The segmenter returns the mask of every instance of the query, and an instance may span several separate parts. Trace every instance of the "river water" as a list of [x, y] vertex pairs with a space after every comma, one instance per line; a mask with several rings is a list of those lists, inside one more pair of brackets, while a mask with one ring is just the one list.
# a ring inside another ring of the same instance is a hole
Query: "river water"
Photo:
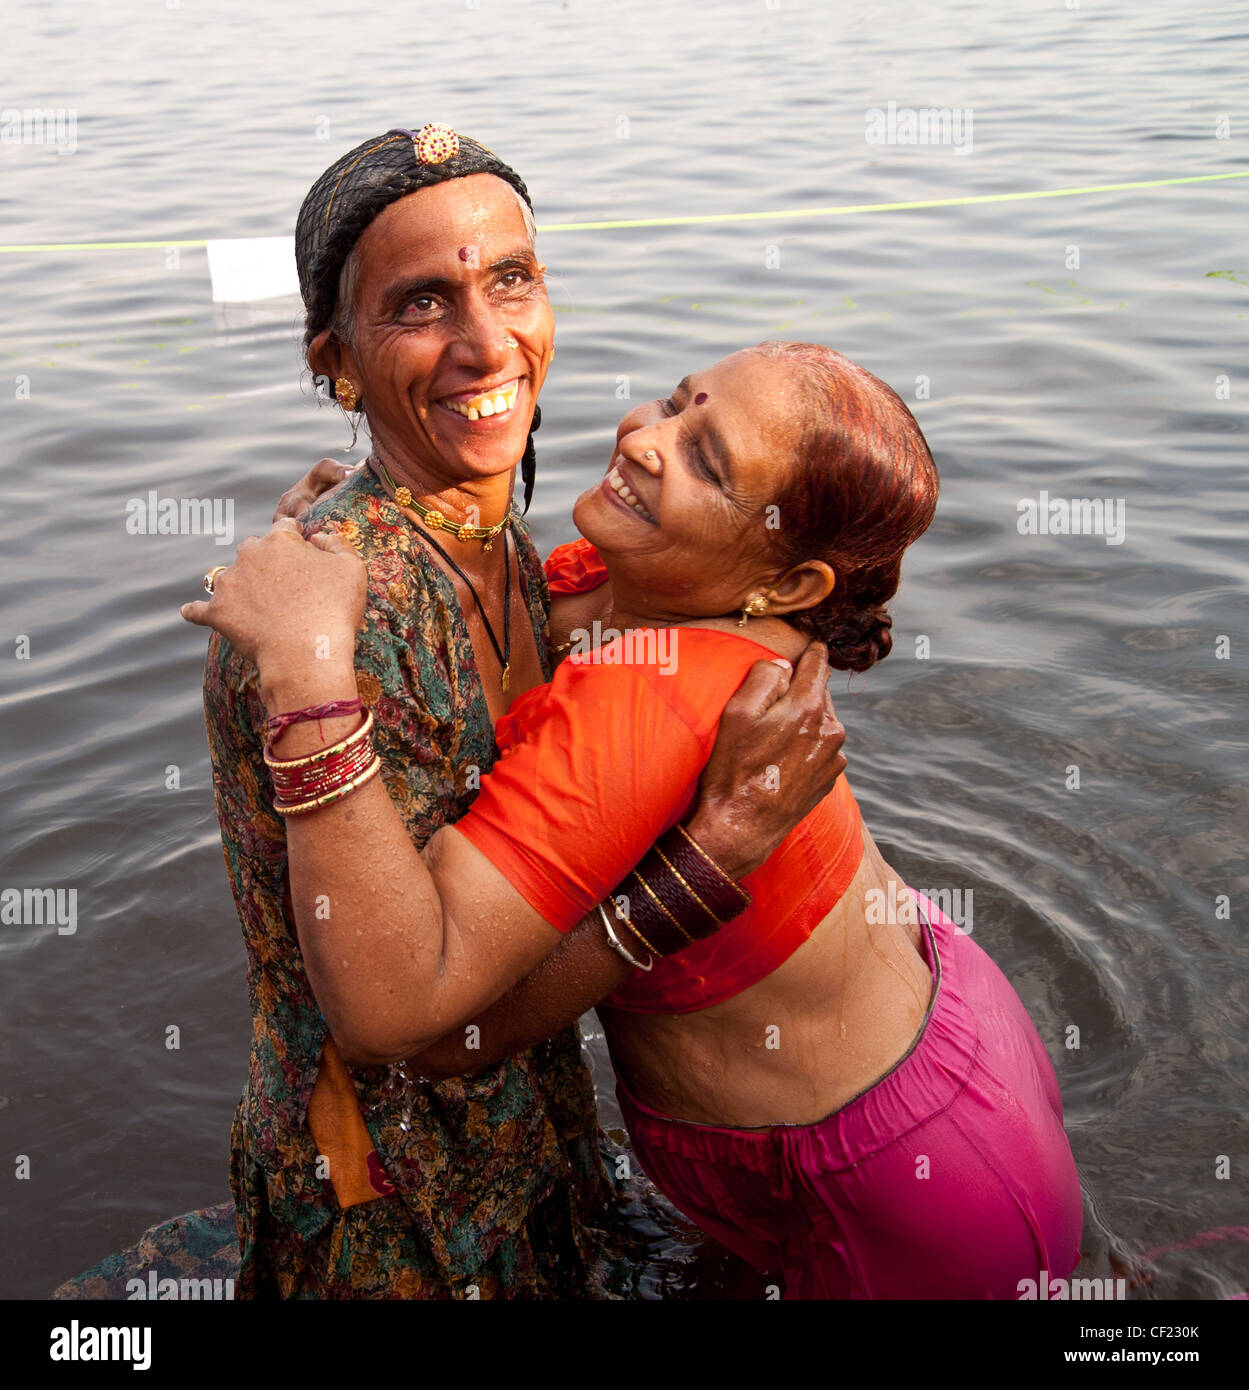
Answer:
[[[619, 3], [216, 4], [50, 0], [7, 27], [0, 123], [26, 107], [63, 112], [42, 143], [0, 139], [2, 242], [12, 245], [143, 241], [151, 248], [0, 253], [3, 467], [0, 694], [3, 711], [2, 887], [62, 889], [65, 921], [0, 928], [0, 1156], [7, 1165], [0, 1294], [36, 1298], [162, 1218], [225, 1198], [229, 1121], [246, 1069], [244, 957], [218, 845], [199, 697], [204, 640], [175, 610], [232, 551], [209, 535], [128, 532], [127, 516], [151, 494], [228, 502], [235, 540], [266, 525], [277, 496], [323, 452], [346, 457], [347, 432], [299, 371], [297, 304], [213, 305], [204, 249], [175, 241], [290, 235], [301, 194], [338, 152], [388, 127], [444, 120], [496, 149], [527, 178], [541, 223], [709, 216], [722, 221], [542, 234], [560, 348], [545, 393], [533, 530], [542, 549], [570, 537], [569, 502], [605, 465], [619, 414], [736, 348], [771, 336], [826, 341], [891, 382], [914, 408], [943, 473], [938, 520], [909, 556], [889, 661], [835, 687], [857, 797], [882, 849], [916, 887], [947, 891], [1022, 995], [1054, 1058], [1087, 1199], [1084, 1274], [1132, 1273], [1132, 1298], [1223, 1299], [1249, 1291], [1249, 1203], [1245, 1202], [1246, 884], [1246, 443], [1249, 183], [1233, 179], [1015, 201], [1000, 195], [1237, 173], [1245, 166], [1249, 48], [1242, 5], [1007, 4]], [[1025, 512], [1060, 500], [1102, 499], [1099, 533], [1025, 534]], [[803, 217], [794, 210], [989, 196], [999, 201]], [[908, 143], [908, 112], [948, 108], [947, 143]], [[620, 1123], [605, 1081], [604, 1122]]]

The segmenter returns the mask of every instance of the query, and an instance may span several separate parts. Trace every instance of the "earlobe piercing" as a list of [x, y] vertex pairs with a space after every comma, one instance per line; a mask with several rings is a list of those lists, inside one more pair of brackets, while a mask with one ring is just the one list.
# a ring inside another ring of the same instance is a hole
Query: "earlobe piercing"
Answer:
[[356, 409], [358, 398], [356, 390], [352, 382], [344, 377], [340, 377], [335, 380], [334, 386], [336, 399], [338, 403], [344, 410], [349, 412]]

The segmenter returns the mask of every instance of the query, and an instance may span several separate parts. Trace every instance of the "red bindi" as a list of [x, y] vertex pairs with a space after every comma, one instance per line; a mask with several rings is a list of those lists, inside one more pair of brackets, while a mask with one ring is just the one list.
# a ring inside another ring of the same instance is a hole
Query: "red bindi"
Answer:
[[702, 405], [707, 399], [708, 397], [706, 392], [699, 392], [694, 399], [694, 405]]
[[459, 259], [465, 262], [469, 261], [472, 254], [472, 248], [468, 246], [463, 246], [458, 250]]

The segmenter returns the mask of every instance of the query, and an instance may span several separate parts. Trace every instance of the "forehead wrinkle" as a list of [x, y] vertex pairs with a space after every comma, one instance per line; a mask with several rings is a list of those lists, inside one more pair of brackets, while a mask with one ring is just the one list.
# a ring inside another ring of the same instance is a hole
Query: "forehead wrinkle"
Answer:
[[[460, 240], [486, 239], [481, 230], [489, 231], [500, 224], [515, 220], [520, 222], [519, 235], [527, 240], [526, 207], [518, 193], [505, 182], [492, 175], [472, 175], [462, 179], [449, 180], [406, 195], [385, 208], [364, 231], [356, 243], [357, 248], [378, 237], [383, 241], [416, 239], [425, 245], [440, 246], [446, 237], [437, 229], [449, 221], [460, 220], [467, 235]], [[488, 177], [496, 187], [474, 188], [465, 187], [479, 177]], [[510, 237], [518, 234], [512, 227], [498, 234]]]

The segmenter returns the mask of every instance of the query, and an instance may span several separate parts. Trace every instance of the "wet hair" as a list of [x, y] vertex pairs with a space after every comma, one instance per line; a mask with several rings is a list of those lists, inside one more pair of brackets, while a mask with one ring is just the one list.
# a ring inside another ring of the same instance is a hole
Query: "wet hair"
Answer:
[[906, 404], [888, 385], [830, 348], [813, 344], [771, 341], [751, 350], [794, 367], [812, 404], [797, 460], [778, 498], [780, 527], [768, 533], [771, 557], [786, 570], [814, 558], [828, 563], [837, 577], [833, 591], [816, 606], [786, 614], [787, 622], [827, 644], [833, 668], [863, 672], [890, 653], [892, 620], [885, 606], [898, 590], [903, 553], [927, 528], [935, 515], [939, 486], [937, 471], [925, 438]]
[[[305, 312], [304, 354], [318, 335], [331, 327], [350, 343], [355, 331], [354, 287], [357, 268], [352, 254], [361, 236], [376, 217], [396, 200], [435, 184], [480, 173], [493, 174], [511, 186], [520, 201], [532, 243], [534, 227], [531, 200], [522, 178], [485, 146], [463, 135], [458, 135], [458, 153], [436, 165], [419, 163], [410, 131], [394, 130], [363, 142], [337, 159], [314, 183], [302, 203], [296, 224], [296, 260]], [[536, 404], [521, 467], [526, 511], [531, 499], [536, 469], [533, 435], [542, 419]]]

